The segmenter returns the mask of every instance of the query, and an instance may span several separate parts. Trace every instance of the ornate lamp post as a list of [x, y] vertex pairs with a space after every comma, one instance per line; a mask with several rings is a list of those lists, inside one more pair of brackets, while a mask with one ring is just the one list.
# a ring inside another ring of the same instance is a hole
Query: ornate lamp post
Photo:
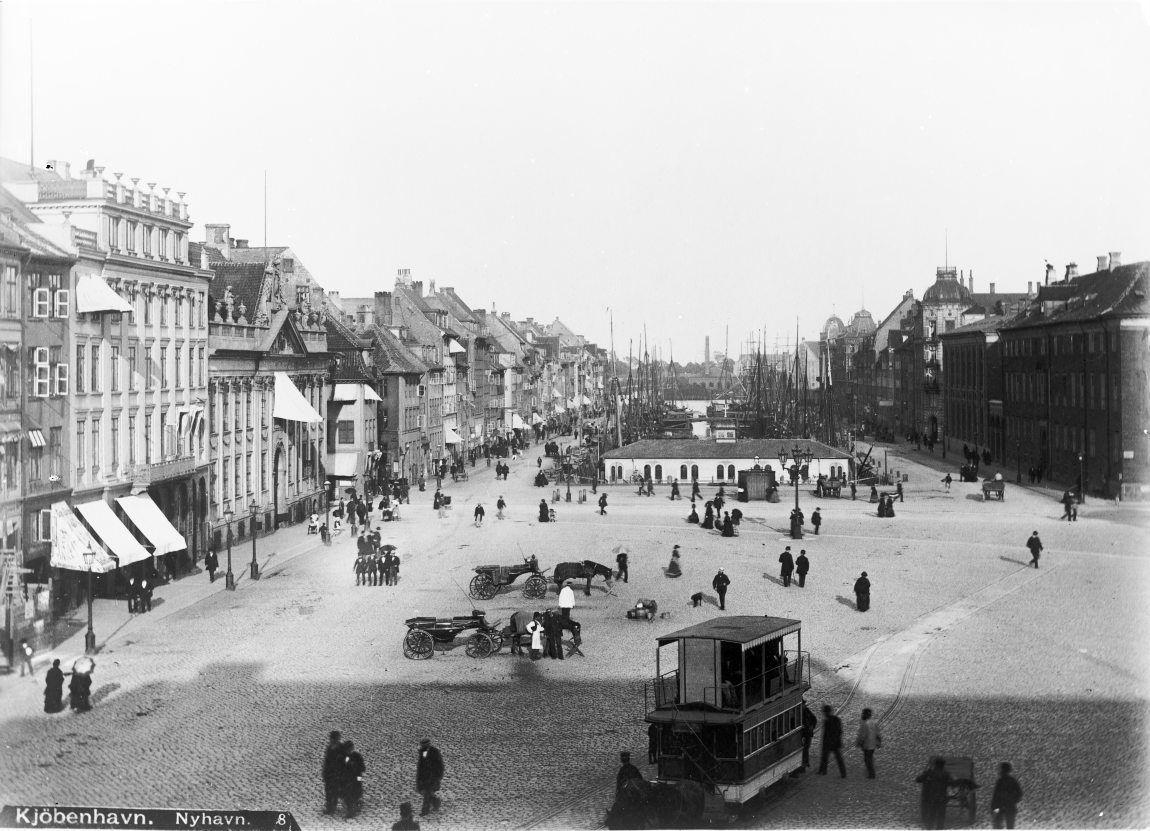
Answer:
[[[778, 456], [781, 465], [790, 472], [795, 491], [795, 504], [791, 519], [791, 535], [793, 539], [802, 539], [802, 523], [798, 521], [799, 501], [799, 476], [802, 464], [809, 464], [813, 458], [813, 454], [809, 447], [804, 450], [796, 445], [788, 452], [785, 448], [781, 447]], [[786, 464], [788, 458], [792, 459], [792, 463], [788, 468]]]
[[234, 591], [236, 587], [234, 574], [232, 568], [232, 548], [233, 536], [231, 525], [234, 515], [233, 511], [229, 508], [224, 511], [224, 516], [226, 523], [227, 569], [225, 580], [225, 586], [226, 590]]
[[1078, 453], [1077, 458], [1079, 464], [1078, 495], [1078, 504], [1083, 504], [1084, 500], [1085, 484], [1086, 486], [1084, 471], [1084, 453]]
[[83, 553], [83, 557], [87, 570], [87, 631], [85, 635], [85, 652], [90, 655], [96, 653], [96, 639], [93, 627], [93, 588], [92, 579], [93, 567], [96, 556], [89, 541], [87, 549]]
[[251, 533], [252, 543], [251, 579], [256, 580], [260, 579], [260, 574], [256, 555], [256, 540], [257, 536], [256, 529], [256, 518], [259, 506], [254, 499], [249, 506], [252, 523]]

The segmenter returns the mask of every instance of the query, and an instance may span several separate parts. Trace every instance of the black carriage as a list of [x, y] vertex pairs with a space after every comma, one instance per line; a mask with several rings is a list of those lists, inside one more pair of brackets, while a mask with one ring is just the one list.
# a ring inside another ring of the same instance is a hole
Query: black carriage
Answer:
[[406, 659], [423, 660], [433, 657], [435, 650], [445, 651], [453, 646], [457, 637], [466, 630], [476, 630], [466, 640], [465, 651], [469, 657], [487, 658], [500, 651], [505, 640], [498, 625], [488, 624], [484, 611], [473, 609], [470, 615], [446, 618], [424, 617], [409, 618], [404, 622], [408, 629], [403, 642], [403, 649]]
[[1000, 479], [989, 479], [982, 482], [982, 498], [984, 502], [994, 498], [1004, 502], [1005, 494], [1005, 481]]
[[473, 599], [492, 599], [502, 587], [513, 584], [520, 576], [526, 574], [530, 575], [524, 583], [523, 596], [529, 598], [541, 598], [547, 595], [548, 581], [539, 570], [537, 558], [533, 555], [524, 559], [523, 565], [510, 566], [486, 565], [475, 567], [476, 576], [471, 579], [468, 592]]

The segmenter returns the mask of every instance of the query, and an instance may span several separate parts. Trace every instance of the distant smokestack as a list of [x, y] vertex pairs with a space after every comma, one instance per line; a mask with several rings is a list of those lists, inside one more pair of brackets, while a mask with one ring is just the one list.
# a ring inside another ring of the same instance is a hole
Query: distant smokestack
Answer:
[[995, 288], [996, 284], [993, 282], [991, 282], [987, 285], [989, 285], [989, 293], [992, 295], [996, 294], [995, 293]]
[[1109, 267], [1109, 259], [1107, 255], [1097, 255], [1097, 262], [1096, 271], [1099, 272], [1107, 271]]
[[1072, 262], [1066, 265], [1065, 279], [1068, 281], [1078, 276], [1078, 267], [1076, 263]]
[[1121, 265], [1121, 252], [1115, 251], [1111, 251], [1109, 254], [1109, 268], [1113, 270]]
[[705, 347], [704, 368], [704, 372], [708, 371], [711, 359], [710, 344], [710, 339], [708, 334], [705, 338]]
[[968, 288], [969, 292], [974, 293], [974, 288], [973, 271], [972, 269], [968, 277]]
[[[1049, 285], [1052, 272], [1054, 271], [1054, 266], [1047, 261], [1045, 268], [1045, 285]], [[1069, 266], [1066, 268], [1068, 269], [1067, 273], [1069, 274]]]
[[1033, 293], [1033, 281], [1028, 281], [1027, 295], [1028, 294], [1029, 295]]

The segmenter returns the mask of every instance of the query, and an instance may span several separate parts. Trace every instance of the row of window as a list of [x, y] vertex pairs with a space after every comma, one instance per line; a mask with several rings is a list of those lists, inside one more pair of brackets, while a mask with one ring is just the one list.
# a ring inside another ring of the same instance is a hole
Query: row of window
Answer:
[[1046, 404], [1048, 395], [1050, 405], [1077, 407], [1085, 405], [1098, 410], [1107, 406], [1107, 391], [1109, 386], [1112, 399], [1110, 405], [1116, 408], [1119, 404], [1119, 384], [1108, 384], [1105, 373], [1052, 373], [1049, 377], [1023, 372], [1007, 372], [1005, 378], [1008, 399], [1019, 402]]
[[105, 219], [105, 225], [109, 248], [115, 251], [123, 251], [132, 255], [141, 254], [145, 257], [154, 257], [168, 261], [187, 262], [187, 239], [184, 233], [141, 223], [137, 221], [108, 215]]
[[743, 736], [743, 754], [745, 758], [801, 728], [802, 720], [802, 704], [795, 706], [768, 720], [744, 731]]
[[[217, 392], [218, 406], [212, 410], [219, 412], [219, 422], [213, 417], [211, 434], [237, 432], [247, 427], [252, 429], [258, 423], [261, 428], [267, 428], [270, 408], [265, 406], [265, 398], [270, 397], [260, 393], [253, 395], [253, 391], [235, 392], [221, 390]], [[322, 383], [309, 388], [305, 386], [301, 391], [306, 400], [319, 412], [323, 398], [323, 387]], [[257, 420], [253, 420], [253, 402], [256, 409]]]
[[[180, 388], [187, 383], [193, 387], [204, 386], [207, 380], [207, 363], [206, 346], [190, 347], [185, 344], [158, 347], [158, 359], [152, 359], [156, 347], [129, 345], [126, 356], [121, 356], [121, 346], [113, 342], [109, 347], [110, 370], [109, 374], [110, 392], [120, 392], [123, 387], [123, 372], [127, 371], [127, 390], [131, 391], [142, 390]], [[101, 343], [77, 345], [75, 361], [75, 392], [104, 392], [104, 382]], [[44, 347], [36, 349], [33, 361], [37, 383], [35, 395], [66, 394], [67, 366], [63, 364], [64, 389], [50, 385], [47, 392], [40, 392], [41, 366], [55, 364]]]
[[[1059, 334], [1048, 337], [1044, 336], [1011, 338], [1004, 343], [1004, 355], [1011, 357], [1024, 357], [1047, 355], [1047, 339], [1050, 343], [1050, 354], [1057, 356], [1080, 355], [1084, 351], [1089, 354], [1099, 353], [1105, 350], [1107, 333], [1102, 331]], [[1117, 349], [1117, 333], [1112, 330], [1109, 334], [1111, 349]]]
[[[141, 420], [137, 410], [109, 414], [110, 440], [107, 445], [110, 451], [109, 468], [114, 472], [119, 469], [122, 461], [129, 466], [136, 465], [138, 445], [143, 452], [141, 463], [150, 464], [174, 456], [198, 455], [202, 448], [202, 427], [194, 430], [192, 414], [161, 408], [146, 410]], [[103, 414], [94, 414], [90, 417], [80, 414], [77, 419], [77, 457], [79, 461], [75, 467], [77, 482], [85, 480], [86, 470], [90, 466], [93, 480], [98, 477], [105, 461], [104, 457]], [[126, 428], [127, 443], [121, 443], [122, 426]], [[158, 449], [154, 440], [158, 423], [160, 440]], [[174, 413], [178, 418], [173, 424], [168, 418]], [[142, 422], [143, 434], [137, 432], [138, 422]]]

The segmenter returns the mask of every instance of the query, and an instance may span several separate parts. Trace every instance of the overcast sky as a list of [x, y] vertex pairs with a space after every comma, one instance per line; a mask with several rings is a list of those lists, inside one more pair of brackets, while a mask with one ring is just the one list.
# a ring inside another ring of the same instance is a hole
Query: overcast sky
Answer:
[[1101, 3], [895, 4], [539, 3], [60, 2], [4, 0], [0, 39], [0, 154], [25, 161], [29, 158], [29, 30], [34, 34], [35, 163], [58, 157], [80, 168], [89, 157], [113, 170], [185, 191], [196, 222], [231, 222], [233, 236], [263, 243], [263, 171], [270, 177], [269, 243], [290, 244], [325, 287], [352, 296], [390, 287], [398, 267], [456, 289], [469, 304], [549, 320], [555, 316], [606, 346], [609, 308], [614, 309], [616, 350], [624, 354], [645, 323], [651, 341], [681, 361], [701, 359], [705, 333], [720, 350], [729, 324], [732, 353], [755, 330], [792, 339], [797, 315], [803, 335], [813, 337], [833, 310], [845, 319], [863, 304], [880, 320], [908, 288], [920, 296], [944, 261], [947, 233], [950, 264], [974, 271], [976, 289], [1022, 290], [1043, 275], [1044, 260], [1093, 268], [1095, 255], [1121, 249], [1124, 261], [1150, 258], [1150, 43], [1146, 5]]

